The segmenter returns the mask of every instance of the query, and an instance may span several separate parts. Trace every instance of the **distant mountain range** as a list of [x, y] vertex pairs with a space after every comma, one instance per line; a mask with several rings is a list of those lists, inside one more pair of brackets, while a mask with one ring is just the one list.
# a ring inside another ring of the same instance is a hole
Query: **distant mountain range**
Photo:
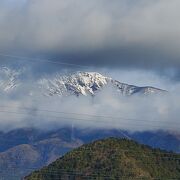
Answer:
[[[110, 137], [129, 137], [147, 145], [177, 152], [180, 152], [180, 134], [173, 132], [158, 131], [152, 132], [131, 132], [112, 129], [82, 129], [74, 128], [73, 133], [71, 127], [63, 127], [62, 127], [52, 131], [43, 131], [38, 129], [28, 128], [17, 129], [7, 132], [0, 132], [0, 177], [7, 179], [18, 179], [26, 175], [36, 169], [38, 169], [50, 163], [67, 152], [82, 145], [98, 139]], [[40, 96], [46, 99], [50, 98], [53, 96], [61, 97], [82, 96], [95, 96], [105, 88], [109, 88], [114, 90], [121, 95], [126, 96], [140, 95], [144, 96], [164, 94], [167, 91], [152, 87], [140, 87], [123, 83], [95, 72], [78, 72], [65, 76], [57, 74], [50, 77], [42, 78], [26, 82], [24, 78], [25, 76], [26, 70], [14, 70], [4, 67], [0, 69], [0, 94], [9, 96], [13, 94], [12, 98], [16, 97], [16, 92], [19, 96], [24, 95], [28, 97], [38, 97]]]
[[113, 130], [97, 129], [73, 129], [69, 127], [65, 127], [60, 129], [51, 131], [44, 131], [37, 129], [18, 129], [5, 133], [0, 133], [0, 177], [6, 179], [10, 179], [17, 180], [33, 171], [42, 167], [52, 162], [66, 153], [84, 144], [90, 143], [92, 141], [110, 137], [116, 137], [121, 138], [128, 137], [137, 141], [138, 142], [158, 148], [169, 150], [176, 152], [180, 152], [180, 141], [178, 135], [174, 135], [167, 132], [162, 131], [152, 132], [141, 132], [129, 133], [125, 131], [118, 130], [112, 129]]
[[25, 70], [18, 71], [5, 67], [0, 68], [0, 88], [1, 92], [11, 93], [15, 90], [22, 91], [25, 87], [27, 95], [32, 95], [40, 92], [44, 95], [48, 96], [52, 96], [56, 95], [60, 96], [77, 95], [75, 96], [84, 95], [84, 96], [91, 95], [95, 95], [99, 91], [106, 87], [110, 87], [118, 91], [122, 95], [126, 95], [141, 94], [146, 95], [157, 94], [165, 92], [165, 90], [153, 87], [148, 86], [144, 87], [140, 87], [133, 85], [129, 85], [125, 83], [122, 83], [109, 77], [104, 76], [99, 73], [95, 72], [78, 72], [64, 76], [57, 74], [51, 77], [45, 78], [41, 78], [27, 85], [26, 82], [22, 80], [25, 73]]
[[92, 143], [82, 146], [78, 148], [58, 159], [54, 162], [48, 166], [38, 171], [33, 172], [29, 176], [25, 177], [25, 180], [36, 180], [34, 179], [42, 180], [49, 179], [47, 180], [62, 179], [74, 179], [76, 180], [91, 179], [147, 179], [151, 180], [156, 179], [180, 179], [180, 165], [179, 161], [180, 155], [173, 153], [169, 153], [169, 152], [151, 148], [147, 146], [141, 145], [133, 141], [124, 139], [108, 138], [108, 139], [96, 141]]

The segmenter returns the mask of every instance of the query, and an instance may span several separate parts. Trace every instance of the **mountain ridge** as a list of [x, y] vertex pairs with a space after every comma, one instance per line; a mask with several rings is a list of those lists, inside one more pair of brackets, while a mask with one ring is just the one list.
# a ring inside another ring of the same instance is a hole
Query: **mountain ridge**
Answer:
[[1, 92], [10, 93], [16, 90], [27, 89], [28, 95], [33, 96], [31, 95], [35, 94], [40, 91], [43, 95], [48, 96], [55, 96], [53, 95], [62, 96], [67, 96], [72, 95], [81, 96], [79, 95], [86, 96], [90, 95], [93, 96], [99, 91], [108, 86], [116, 90], [120, 94], [124, 96], [130, 96], [136, 94], [144, 95], [161, 94], [167, 91], [161, 89], [150, 86], [145, 86], [141, 87], [120, 82], [120, 81], [112, 79], [111, 77], [104, 76], [97, 72], [84, 72], [80, 71], [66, 75], [61, 75], [57, 73], [50, 77], [43, 77], [37, 80], [30, 85], [26, 85], [26, 83], [22, 81], [20, 77], [22, 76], [25, 70], [21, 70], [17, 71], [3, 66], [0, 70], [1, 79], [0, 80], [0, 86]]
[[109, 77], [104, 76], [101, 74], [97, 72], [82, 72], [80, 71], [66, 76], [62, 76], [58, 75], [54, 78], [50, 79], [41, 79], [40, 82], [41, 86], [48, 90], [47, 95], [53, 96], [55, 94], [59, 95], [68, 94], [69, 91], [71, 93], [69, 94], [74, 94], [78, 96], [81, 95], [87, 96], [88, 94], [95, 96], [96, 92], [102, 89], [107, 86], [109, 86], [117, 90], [122, 95], [127, 96], [135, 94], [140, 94], [145, 95], [156, 94], [161, 93], [166, 91], [164, 90], [150, 86], [139, 87], [134, 85], [130, 85], [125, 83], [122, 83]]

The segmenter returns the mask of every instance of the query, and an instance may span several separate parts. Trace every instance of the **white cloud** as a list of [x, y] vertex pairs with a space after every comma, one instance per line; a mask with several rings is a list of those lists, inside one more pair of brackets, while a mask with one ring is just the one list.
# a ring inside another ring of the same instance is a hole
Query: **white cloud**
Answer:
[[[56, 96], [52, 97], [44, 97], [37, 92], [38, 96], [27, 96], [27, 91], [25, 94], [26, 84], [32, 87], [31, 80], [26, 80], [21, 94], [21, 89], [17, 90], [18, 96], [14, 92], [13, 97], [5, 94], [1, 95], [0, 112], [1, 116], [0, 121], [0, 130], [8, 130], [23, 127], [32, 127], [46, 129], [56, 128], [73, 124], [78, 128], [88, 127], [117, 128], [133, 131], [140, 130], [140, 131], [151, 130], [171, 130], [179, 132], [179, 112], [180, 103], [179, 89], [180, 85], [178, 84], [174, 85], [175, 91], [169, 92], [169, 94], [143, 97], [137, 96], [126, 97], [122, 96], [116, 90], [109, 88], [105, 88], [94, 97], [87, 97], [81, 96], [79, 97], [73, 96], [62, 98]], [[165, 80], [159, 79], [160, 84]], [[32, 88], [34, 88], [38, 90], [37, 86]], [[173, 86], [171, 83], [169, 86]]]

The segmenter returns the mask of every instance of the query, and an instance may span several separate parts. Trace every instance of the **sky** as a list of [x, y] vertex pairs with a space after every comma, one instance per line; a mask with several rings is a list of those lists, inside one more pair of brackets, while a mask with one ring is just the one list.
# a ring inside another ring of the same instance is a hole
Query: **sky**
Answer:
[[[161, 75], [165, 75], [173, 79], [178, 81], [180, 77], [180, 54], [179, 50], [180, 40], [180, 26], [179, 21], [180, 11], [179, 13], [180, 4], [179, 0], [175, 0], [171, 1], [167, 0], [111, 0], [98, 0], [100, 1], [93, 0], [89, 1], [79, 0], [47, 0], [0, 0], [0, 52], [2, 53], [37, 58], [51, 59], [54, 61], [70, 63], [91, 67], [95, 67], [122, 70], [140, 70], [151, 71]], [[6, 60], [17, 61], [17, 59], [0, 57], [0, 61]], [[51, 69], [46, 63], [43, 68], [43, 70]]]
[[[144, 100], [133, 99], [126, 104], [123, 98], [121, 103], [116, 101], [116, 96], [111, 96], [108, 102], [104, 102], [104, 96], [100, 95], [99, 107], [104, 107], [99, 109], [98, 113], [103, 111], [111, 105], [110, 111], [114, 114], [120, 111], [119, 107], [123, 107], [122, 102], [125, 103], [124, 109], [124, 116], [131, 115], [139, 119], [143, 115], [144, 107], [149, 108], [149, 114], [156, 110], [153, 115], [161, 119], [165, 119], [160, 116], [166, 109], [169, 113], [167, 117], [171, 117], [177, 124], [178, 120], [174, 115], [179, 112], [179, 104], [174, 104], [175, 100], [179, 99], [180, 79], [180, 25], [179, 21], [180, 13], [180, 1], [178, 0], [120, 0], [91, 0], [89, 1], [81, 0], [2, 0], [0, 2], [0, 66], [7, 66], [18, 69], [26, 68], [26, 73], [23, 80], [28, 84], [32, 81], [47, 75], [47, 74], [64, 73], [75, 71], [97, 71], [105, 75], [126, 83], [142, 86], [150, 85], [173, 92], [171, 98], [155, 100], [148, 100], [147, 104]], [[17, 101], [8, 97], [6, 101], [3, 99], [5, 104], [24, 104], [24, 101], [28, 101], [31, 107], [31, 102], [23, 97]], [[82, 99], [79, 103], [86, 106], [89, 111], [96, 115], [96, 114], [89, 104]], [[68, 100], [65, 107], [71, 107], [72, 101]], [[139, 108], [135, 107], [137, 100], [141, 102]], [[129, 110], [133, 110], [134, 113], [128, 114]], [[73, 100], [73, 104], [78, 103]], [[134, 114], [138, 112], [138, 116]], [[21, 126], [23, 121], [20, 121]], [[28, 121], [25, 121], [26, 126]], [[38, 104], [35, 106], [42, 106]]]

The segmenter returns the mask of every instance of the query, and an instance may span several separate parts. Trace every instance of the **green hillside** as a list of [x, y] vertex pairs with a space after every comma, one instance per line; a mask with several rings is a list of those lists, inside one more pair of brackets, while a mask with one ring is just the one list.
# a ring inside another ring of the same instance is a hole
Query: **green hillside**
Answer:
[[25, 178], [27, 180], [44, 180], [67, 179], [73, 179], [77, 180], [86, 179], [96, 179], [100, 180], [107, 179], [167, 179], [180, 179], [180, 154], [171, 153], [157, 149], [153, 149], [147, 146], [141, 145], [135, 142], [130, 140], [113, 138], [108, 138], [108, 139], [96, 141], [90, 144], [82, 146], [72, 151], [48, 166], [44, 168], [39, 171], [34, 172]]

